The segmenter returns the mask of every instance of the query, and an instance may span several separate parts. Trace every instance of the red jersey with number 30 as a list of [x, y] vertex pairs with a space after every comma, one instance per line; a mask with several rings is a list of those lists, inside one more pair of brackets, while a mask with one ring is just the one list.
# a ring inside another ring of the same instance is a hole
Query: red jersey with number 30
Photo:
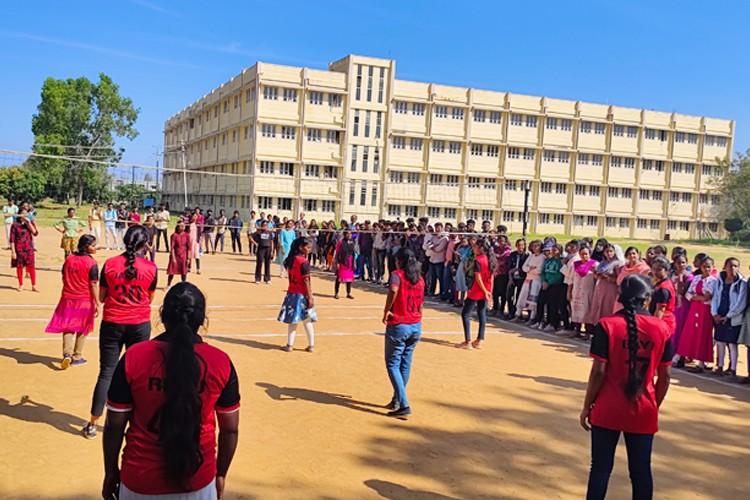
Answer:
[[390, 285], [399, 287], [391, 310], [392, 316], [388, 323], [389, 325], [408, 324], [413, 324], [420, 323], [422, 319], [421, 307], [424, 301], [424, 292], [425, 284], [421, 276], [416, 284], [411, 284], [406, 278], [404, 271], [400, 270], [393, 271]]
[[125, 325], [141, 324], [151, 320], [151, 304], [149, 299], [150, 291], [155, 291], [157, 284], [157, 267], [154, 263], [139, 256], [135, 260], [134, 266], [137, 272], [136, 278], [129, 280], [125, 279], [126, 263], [126, 258], [123, 254], [107, 260], [102, 269], [100, 281], [100, 287], [108, 289], [107, 297], [104, 302], [102, 321]]
[[307, 291], [305, 286], [304, 279], [310, 276], [310, 266], [308, 260], [303, 256], [297, 254], [291, 267], [288, 271], [289, 286], [287, 292], [291, 293], [307, 295]]
[[475, 257], [474, 282], [471, 289], [467, 295], [467, 299], [478, 300], [482, 300], [486, 299], [486, 295], [482, 290], [478, 282], [481, 279], [487, 291], [492, 293], [493, 279], [493, 275], [490, 270], [487, 256], [484, 253]]

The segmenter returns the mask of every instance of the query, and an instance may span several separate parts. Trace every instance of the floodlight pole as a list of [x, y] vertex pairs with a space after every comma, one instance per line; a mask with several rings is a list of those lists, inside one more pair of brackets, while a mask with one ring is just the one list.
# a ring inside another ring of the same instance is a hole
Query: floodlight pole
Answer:
[[524, 183], [524, 201], [523, 224], [523, 229], [522, 233], [524, 240], [527, 235], [528, 224], [529, 218], [529, 197], [531, 189], [531, 181], [527, 179]]

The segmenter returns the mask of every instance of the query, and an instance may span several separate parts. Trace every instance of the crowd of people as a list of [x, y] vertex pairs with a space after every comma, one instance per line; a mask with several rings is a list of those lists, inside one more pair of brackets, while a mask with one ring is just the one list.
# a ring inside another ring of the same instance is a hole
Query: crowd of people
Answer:
[[[348, 299], [353, 299], [352, 284], [358, 280], [384, 285], [388, 289], [384, 309], [386, 370], [394, 392], [386, 415], [405, 419], [413, 413], [406, 394], [414, 351], [421, 337], [422, 312], [425, 296], [460, 307], [465, 338], [455, 346], [465, 350], [482, 349], [488, 316], [591, 342], [592, 371], [580, 424], [592, 433], [592, 467], [589, 482], [590, 498], [604, 498], [619, 431], [625, 432], [630, 459], [649, 463], [631, 474], [634, 491], [644, 495], [653, 488], [650, 470], [651, 441], [657, 429], [656, 416], [669, 384], [669, 364], [747, 385], [750, 377], [737, 378], [738, 345], [746, 344], [750, 366], [750, 320], [747, 284], [736, 258], [727, 259], [718, 271], [710, 255], [695, 254], [691, 268], [685, 248], [654, 245], [642, 255], [634, 245], [623, 250], [605, 239], [576, 238], [562, 245], [554, 238], [511, 241], [505, 227], [470, 220], [456, 225], [427, 220], [359, 222], [356, 214], [338, 223], [307, 221], [304, 213], [294, 220], [261, 213], [245, 223], [236, 211], [229, 220], [223, 210], [184, 209], [167, 239], [171, 218], [165, 206], [144, 213], [108, 204], [104, 212], [95, 203], [86, 222], [78, 219], [73, 208], [54, 226], [62, 235], [61, 246], [65, 252], [62, 296], [45, 331], [62, 335], [62, 368], [84, 364], [83, 345], [100, 316], [99, 375], [93, 392], [90, 416], [81, 433], [93, 439], [106, 405], [109, 410], [105, 430], [105, 497], [134, 498], [190, 492], [192, 499], [220, 497], [237, 442], [239, 391], [236, 372], [227, 354], [203, 343], [198, 331], [205, 319], [205, 296], [186, 279], [193, 269], [200, 274], [202, 255], [224, 252], [224, 235], [230, 231], [233, 253], [242, 252], [243, 227], [247, 232], [248, 252], [256, 257], [255, 283], [271, 283], [271, 262], [279, 264], [279, 277], [288, 279], [287, 292], [277, 319], [288, 326], [284, 351], [293, 352], [298, 324], [304, 324], [309, 353], [315, 350], [313, 322], [317, 321], [311, 269], [334, 273], [334, 297], [338, 300], [342, 282]], [[8, 238], [21, 289], [24, 269], [29, 272], [35, 290], [34, 239], [39, 233], [27, 205], [12, 212]], [[151, 340], [151, 310], [158, 279], [155, 257], [162, 240], [169, 255], [167, 293], [160, 313], [165, 332]], [[101, 246], [101, 221], [105, 224], [105, 246], [124, 252], [106, 260], [100, 271], [94, 256]], [[471, 314], [476, 310], [479, 326], [477, 337], [471, 342]], [[125, 448], [121, 467], [118, 462], [123, 439], [135, 445]], [[214, 418], [219, 418], [218, 452], [214, 432]], [[182, 282], [171, 288], [175, 274]]]

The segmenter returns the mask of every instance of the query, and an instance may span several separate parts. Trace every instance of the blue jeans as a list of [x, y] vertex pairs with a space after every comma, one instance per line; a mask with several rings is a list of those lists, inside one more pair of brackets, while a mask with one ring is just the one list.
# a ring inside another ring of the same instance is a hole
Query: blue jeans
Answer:
[[394, 390], [393, 400], [397, 402], [400, 408], [409, 407], [409, 403], [406, 394], [406, 387], [410, 376], [411, 364], [414, 350], [421, 337], [421, 323], [409, 324], [387, 325], [385, 339], [385, 360], [389, 378]]
[[427, 295], [434, 295], [437, 291], [437, 287], [439, 283], [440, 289], [441, 293], [445, 291], [445, 288], [443, 282], [443, 278], [444, 270], [445, 266], [443, 262], [435, 263], [429, 262], [428, 283], [428, 288]]
[[359, 254], [357, 265], [358, 272], [358, 276], [363, 280], [365, 279], [365, 268], [367, 271], [367, 275], [369, 279], [373, 279], [373, 274], [371, 262], [371, 256], [372, 252], [364, 252]]
[[[605, 498], [611, 472], [614, 466], [614, 459], [616, 447], [620, 436], [620, 431], [612, 430], [596, 426], [591, 427], [592, 462], [588, 484], [587, 500], [597, 500]], [[651, 471], [651, 456], [654, 434], [638, 434], [624, 432], [628, 458], [628, 465], [632, 488], [632, 499], [637, 500], [650, 500], [653, 495], [653, 481]]]
[[444, 300], [452, 300], [454, 292], [454, 283], [452, 271], [451, 267], [444, 265], [443, 269], [443, 273], [441, 285], [441, 298]]

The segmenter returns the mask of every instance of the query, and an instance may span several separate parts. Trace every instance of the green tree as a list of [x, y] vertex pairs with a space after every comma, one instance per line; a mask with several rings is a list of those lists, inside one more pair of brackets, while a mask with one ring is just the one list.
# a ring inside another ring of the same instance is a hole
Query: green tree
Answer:
[[13, 198], [19, 202], [26, 202], [35, 203], [42, 199], [44, 193], [45, 183], [45, 177], [40, 173], [34, 171], [27, 167], [19, 166], [12, 166], [0, 170], [0, 195], [9, 198]]
[[[134, 126], [139, 113], [132, 100], [119, 94], [119, 87], [106, 75], [101, 73], [97, 84], [85, 78], [60, 80], [48, 78], [42, 86], [41, 101], [32, 120], [32, 131], [35, 137], [34, 152], [40, 155], [62, 156], [66, 159], [35, 156], [32, 163], [33, 169], [44, 174], [47, 181], [45, 194], [65, 202], [73, 195], [79, 206], [85, 198], [102, 193], [109, 181], [107, 164], [119, 163], [124, 151], [123, 147], [115, 151], [115, 137], [124, 137], [131, 140], [139, 135]], [[105, 163], [90, 163], [91, 160]]]
[[725, 221], [725, 229], [740, 233], [750, 220], [750, 155], [750, 149], [744, 154], [738, 152], [733, 160], [726, 159], [717, 161], [721, 172], [712, 181], [711, 186], [712, 190], [721, 197], [721, 204], [711, 212], [703, 215], [712, 216]]

